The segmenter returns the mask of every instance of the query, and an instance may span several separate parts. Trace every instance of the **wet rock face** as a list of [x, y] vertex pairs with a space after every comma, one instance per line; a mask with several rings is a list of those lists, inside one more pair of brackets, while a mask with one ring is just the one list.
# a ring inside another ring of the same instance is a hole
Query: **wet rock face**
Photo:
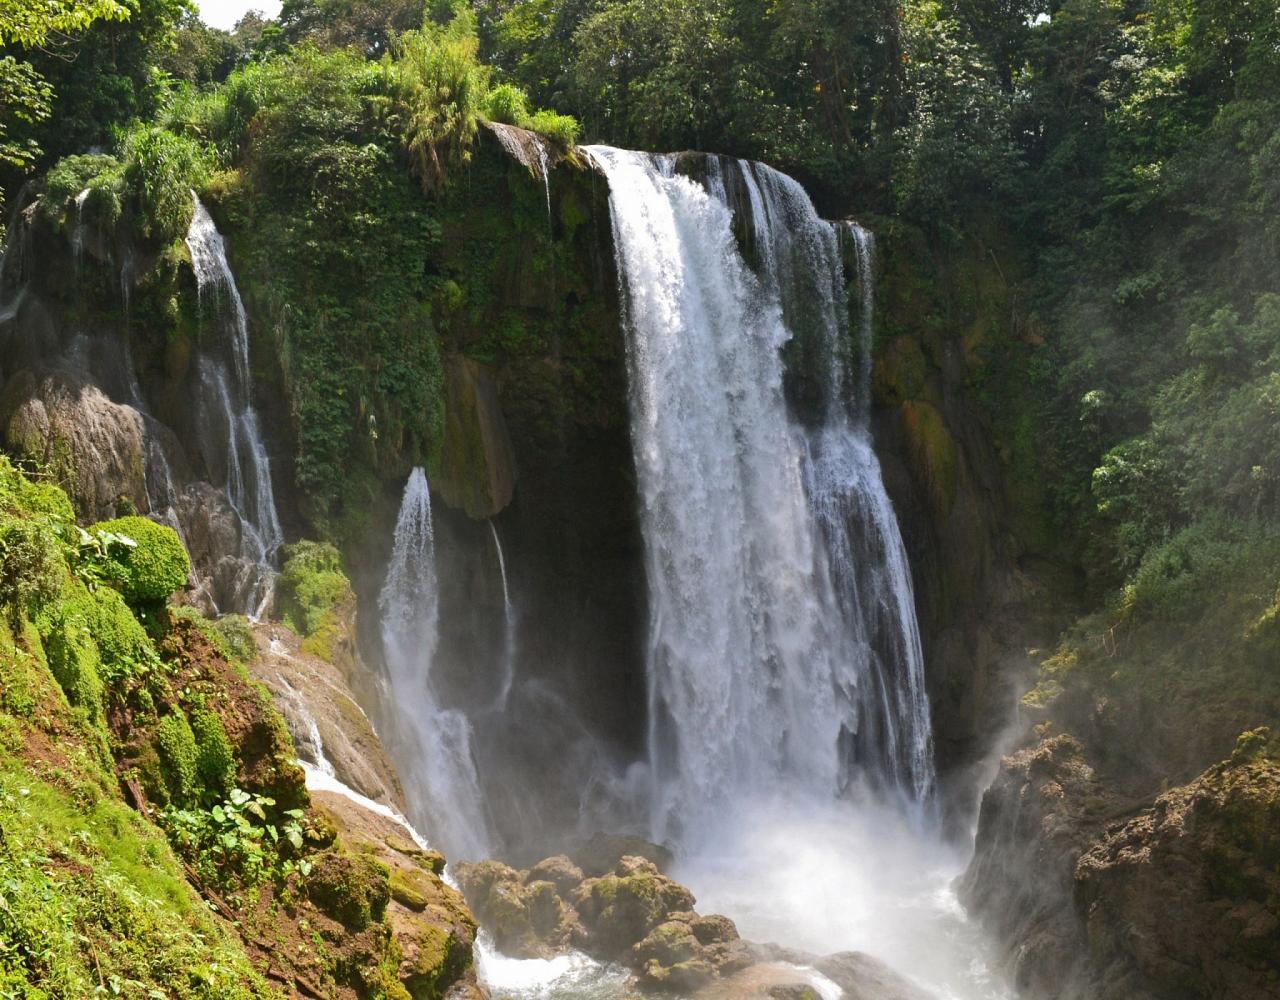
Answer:
[[0, 399], [0, 422], [6, 451], [50, 470], [73, 498], [79, 516], [86, 521], [100, 521], [125, 513], [151, 511], [146, 485], [147, 429], [141, 413], [130, 406], [114, 403], [96, 386], [73, 375], [60, 372], [37, 373], [27, 369], [9, 380]]
[[[324, 905], [325, 911], [344, 924], [359, 923], [367, 911], [375, 919], [380, 912], [400, 958], [394, 976], [413, 1000], [437, 1000], [442, 996], [479, 997], [471, 966], [476, 924], [461, 895], [442, 880], [443, 858], [436, 852], [420, 847], [401, 824], [332, 792], [312, 792], [312, 802], [333, 824], [344, 847], [355, 857], [334, 857], [310, 897]], [[314, 883], [319, 866], [307, 884]]]
[[544, 859], [528, 871], [518, 871], [496, 861], [458, 866], [457, 877], [463, 893], [501, 952], [518, 957], [550, 957], [575, 947], [599, 959], [624, 964], [635, 971], [641, 988], [691, 994], [740, 971], [753, 961], [731, 920], [721, 915], [701, 916], [693, 910], [695, 899], [690, 891], [661, 873], [651, 860], [633, 856], [622, 856], [611, 873], [589, 878], [565, 856]]
[[1017, 987], [1028, 995], [1063, 1000], [1162, 1000], [1171, 996], [1255, 1000], [1280, 996], [1280, 764], [1262, 755], [1247, 734], [1235, 756], [1146, 805], [1120, 799], [1093, 770], [1079, 741], [1068, 735], [1052, 736], [1007, 758], [983, 803], [975, 856], [959, 887], [964, 903], [1005, 945], [1005, 959]]
[[300, 637], [279, 623], [263, 623], [253, 627], [258, 655], [249, 665], [250, 675], [266, 684], [276, 706], [284, 718], [300, 756], [312, 765], [325, 761], [342, 783], [370, 799], [390, 806], [402, 814], [406, 811], [403, 792], [397, 773], [353, 693], [349, 678], [335, 665], [303, 651]]
[[1101, 998], [1195, 996], [1258, 1000], [1280, 996], [1280, 764], [1273, 760], [1244, 758], [1218, 764], [1188, 784], [1159, 796], [1152, 807], [1126, 822], [1113, 825], [1080, 858], [1074, 871], [1078, 907], [1085, 919], [1091, 951], [1102, 972]]
[[1108, 808], [1108, 799], [1078, 740], [1061, 734], [1004, 758], [998, 776], [984, 796], [974, 856], [958, 887], [964, 905], [1005, 945], [1005, 965], [1016, 986], [1034, 997], [1090, 997], [1090, 972], [1084, 959], [1087, 949], [1071, 895], [1072, 875], [1077, 857], [1085, 850]]

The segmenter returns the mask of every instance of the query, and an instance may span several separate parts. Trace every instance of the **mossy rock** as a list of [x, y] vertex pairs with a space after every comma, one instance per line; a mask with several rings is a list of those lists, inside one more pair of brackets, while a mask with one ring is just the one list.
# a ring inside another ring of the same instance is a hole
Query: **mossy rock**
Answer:
[[235, 781], [236, 771], [236, 759], [234, 750], [219, 716], [214, 712], [207, 709], [197, 709], [191, 715], [190, 724], [197, 750], [196, 764], [199, 782], [204, 789], [220, 796], [229, 792]]
[[171, 801], [184, 805], [193, 801], [197, 796], [200, 786], [199, 753], [195, 736], [184, 714], [180, 711], [175, 711], [161, 719], [153, 737], [153, 744]]
[[359, 931], [384, 918], [387, 906], [391, 898], [390, 875], [387, 866], [370, 857], [329, 852], [316, 859], [313, 870], [307, 881], [307, 892], [316, 906], [353, 930]]
[[958, 457], [955, 443], [940, 412], [930, 403], [919, 400], [908, 400], [901, 405], [901, 417], [909, 444], [911, 456], [919, 477], [927, 485], [931, 500], [937, 511], [944, 515], [950, 511], [955, 500], [958, 474]]
[[402, 869], [396, 869], [391, 872], [390, 881], [391, 898], [407, 908], [419, 912], [425, 910], [429, 901], [428, 887], [424, 884], [421, 876], [417, 876]]
[[117, 585], [130, 604], [151, 604], [161, 602], [185, 585], [191, 570], [189, 557], [174, 529], [134, 515], [92, 525], [91, 532], [105, 531], [131, 539], [136, 547], [117, 552], [113, 559]]

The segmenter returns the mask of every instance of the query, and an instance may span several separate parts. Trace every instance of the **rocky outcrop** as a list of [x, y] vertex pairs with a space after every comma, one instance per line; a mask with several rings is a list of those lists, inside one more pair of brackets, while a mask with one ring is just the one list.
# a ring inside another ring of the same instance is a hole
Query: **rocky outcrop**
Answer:
[[975, 854], [959, 885], [960, 898], [1005, 947], [1006, 970], [1017, 987], [1034, 996], [1086, 997], [1089, 972], [1083, 963], [1084, 937], [1071, 900], [1072, 873], [1077, 859], [1089, 843], [1107, 805], [1102, 789], [1079, 741], [1068, 735], [1051, 736], [1002, 760], [999, 775], [983, 797]]
[[1151, 807], [1130, 820], [1111, 826], [1079, 859], [1074, 870], [1077, 909], [1084, 919], [1091, 953], [1101, 975], [1100, 1000], [1186, 996], [1260, 1000], [1280, 996], [1280, 765], [1249, 744], [1256, 734], [1246, 734], [1234, 758], [1213, 767], [1190, 783], [1159, 796]]
[[347, 677], [333, 664], [303, 651], [301, 638], [279, 623], [260, 623], [253, 627], [258, 656], [249, 663], [250, 675], [265, 684], [286, 722], [299, 755], [310, 764], [330, 768], [339, 781], [368, 798], [405, 813], [404, 793], [395, 769], [349, 685]]
[[1051, 1000], [1158, 1000], [1171, 997], [1270, 999], [1280, 994], [1280, 765], [1262, 755], [1257, 734], [1246, 734], [1236, 756], [1147, 804], [1122, 801], [1094, 771], [1079, 740], [1067, 735], [1051, 736], [1005, 759], [983, 802], [975, 855], [960, 884], [961, 899], [1004, 945], [1006, 965], [1017, 987], [1029, 996]]
[[[312, 803], [333, 822], [341, 842], [362, 861], [362, 871], [335, 870], [318, 883], [331, 909], [359, 922], [366, 908], [377, 907], [394, 940], [399, 957], [396, 977], [414, 1000], [434, 1000], [447, 994], [455, 1000], [481, 997], [471, 968], [473, 944], [477, 926], [460, 893], [443, 881], [444, 858], [415, 842], [413, 832], [396, 820], [372, 811], [345, 795], [326, 791], [312, 791]], [[314, 872], [308, 890], [314, 899], [317, 883]]]
[[110, 519], [120, 514], [151, 511], [147, 487], [147, 466], [153, 428], [149, 428], [142, 414], [134, 407], [113, 402], [99, 387], [78, 376], [60, 371], [38, 372], [27, 369], [9, 379], [0, 398], [0, 421], [5, 449], [15, 456], [49, 472], [71, 495], [79, 517], [88, 522]]
[[548, 858], [527, 871], [518, 871], [494, 860], [458, 867], [457, 876], [465, 896], [501, 951], [517, 957], [550, 957], [574, 947], [603, 961], [618, 962], [634, 970], [643, 989], [689, 995], [730, 977], [751, 965], [753, 960], [730, 918], [718, 915], [703, 916], [694, 912], [695, 899], [690, 891], [661, 873], [651, 861], [635, 856], [622, 857], [611, 872], [590, 878], [566, 856]]

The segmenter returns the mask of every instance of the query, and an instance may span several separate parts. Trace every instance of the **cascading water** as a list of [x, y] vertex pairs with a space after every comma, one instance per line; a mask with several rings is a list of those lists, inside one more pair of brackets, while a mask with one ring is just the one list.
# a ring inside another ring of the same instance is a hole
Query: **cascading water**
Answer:
[[[819, 954], [858, 949], [890, 962], [933, 995], [970, 1000], [1008, 997], [985, 969], [983, 943], [948, 888], [966, 857], [938, 836], [930, 820], [934, 781], [929, 713], [909, 565], [870, 437], [869, 357], [873, 315], [871, 235], [857, 226], [820, 221], [799, 183], [762, 165], [711, 157], [670, 158], [593, 146], [586, 151], [607, 177], [627, 343], [632, 427], [650, 603], [648, 648], [650, 835], [677, 846], [676, 877], [690, 885], [704, 908], [730, 915], [749, 939], [776, 941]], [[842, 250], [855, 256], [859, 317], [851, 330]]]
[[516, 651], [516, 623], [508, 584], [505, 559], [497, 529], [493, 522], [488, 521], [493, 540], [501, 579], [504, 608], [503, 663], [494, 702], [494, 710], [500, 712], [506, 709], [515, 675]]
[[227, 259], [224, 242], [207, 210], [193, 192], [194, 212], [186, 238], [197, 280], [202, 308], [211, 304], [219, 336], [202, 354], [198, 365], [200, 401], [204, 436], [203, 445], [212, 475], [221, 479], [228, 501], [241, 520], [241, 557], [246, 567], [235, 589], [239, 606], [233, 609], [260, 616], [270, 601], [274, 578], [271, 561], [284, 540], [273, 490], [269, 460], [251, 398], [247, 314]]
[[[734, 237], [734, 215], [720, 160], [709, 157], [706, 186], [676, 173], [674, 159], [593, 146], [588, 151], [609, 179], [615, 246], [626, 315], [634, 451], [639, 479], [651, 607], [649, 671], [653, 835], [690, 842], [722, 814], [725, 805], [788, 792], [830, 801], [859, 777], [919, 803], [933, 785], [928, 720], [913, 603], [898, 530], [871, 450], [864, 394], [853, 385], [838, 239], [833, 227], [819, 219], [799, 184], [763, 166], [738, 164], [749, 198], [759, 274], [748, 266]], [[821, 362], [814, 373], [822, 403], [810, 427], [791, 415], [784, 387], [783, 349], [800, 337]]]
[[386, 717], [393, 723], [387, 735], [397, 760], [413, 764], [401, 768], [413, 820], [454, 858], [477, 860], [488, 856], [490, 838], [471, 743], [471, 726], [463, 712], [441, 706], [434, 689], [432, 676], [439, 635], [439, 600], [435, 562], [435, 547], [429, 488], [425, 472], [419, 467], [409, 476], [396, 525], [392, 558], [379, 599], [387, 700]]

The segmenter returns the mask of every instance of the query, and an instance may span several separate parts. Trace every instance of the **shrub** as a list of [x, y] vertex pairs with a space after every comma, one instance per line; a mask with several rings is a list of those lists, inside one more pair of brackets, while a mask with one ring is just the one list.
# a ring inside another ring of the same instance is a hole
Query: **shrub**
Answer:
[[92, 639], [85, 617], [78, 610], [74, 602], [62, 602], [55, 607], [52, 613], [47, 613], [41, 628], [49, 668], [71, 705], [85, 709], [91, 717], [98, 717], [101, 713], [103, 698], [103, 683], [99, 672], [100, 662], [98, 650]]
[[475, 15], [459, 3], [449, 24], [443, 27], [429, 23], [421, 30], [407, 32], [398, 39], [395, 62], [387, 64], [394, 82], [405, 147], [414, 172], [426, 192], [439, 191], [444, 185], [448, 163], [467, 163], [489, 85], [490, 69], [479, 61]]
[[281, 575], [281, 595], [284, 619], [289, 626], [304, 637], [316, 634], [327, 624], [326, 619], [337, 606], [351, 597], [350, 583], [343, 571], [339, 551], [331, 544], [305, 541], [286, 547], [286, 558]]
[[91, 594], [85, 593], [82, 603], [90, 632], [99, 649], [103, 679], [109, 683], [142, 675], [159, 665], [159, 658], [146, 632], [119, 593], [109, 588], [99, 588]]
[[0, 603], [9, 613], [11, 622], [15, 623], [24, 615], [34, 613], [59, 593], [66, 572], [57, 539], [47, 523], [27, 518], [0, 515]]
[[211, 158], [198, 141], [157, 126], [140, 126], [127, 134], [124, 141], [125, 177], [129, 187], [136, 195], [142, 212], [143, 231], [163, 244], [181, 238], [189, 225], [194, 209], [192, 189], [201, 187], [209, 173]]
[[221, 796], [229, 792], [234, 783], [236, 772], [236, 762], [234, 750], [218, 715], [207, 709], [197, 709], [192, 713], [190, 724], [197, 750], [196, 768], [199, 780], [205, 790]]
[[523, 126], [529, 117], [527, 98], [523, 90], [509, 83], [494, 86], [485, 97], [483, 105], [484, 114], [490, 121], [519, 126]]
[[543, 109], [534, 114], [526, 121], [526, 127], [538, 133], [563, 150], [571, 149], [577, 143], [579, 132], [579, 124], [574, 117]]
[[93, 525], [91, 532], [105, 531], [131, 539], [137, 545], [131, 549], [112, 551], [114, 582], [132, 605], [147, 604], [162, 602], [171, 594], [185, 585], [191, 570], [189, 558], [177, 534], [170, 528], [142, 517], [132, 516]]
[[161, 719], [154, 736], [154, 746], [160, 760], [165, 781], [172, 801], [185, 804], [195, 800], [199, 787], [199, 757], [195, 737], [187, 720], [181, 711], [175, 711]]

